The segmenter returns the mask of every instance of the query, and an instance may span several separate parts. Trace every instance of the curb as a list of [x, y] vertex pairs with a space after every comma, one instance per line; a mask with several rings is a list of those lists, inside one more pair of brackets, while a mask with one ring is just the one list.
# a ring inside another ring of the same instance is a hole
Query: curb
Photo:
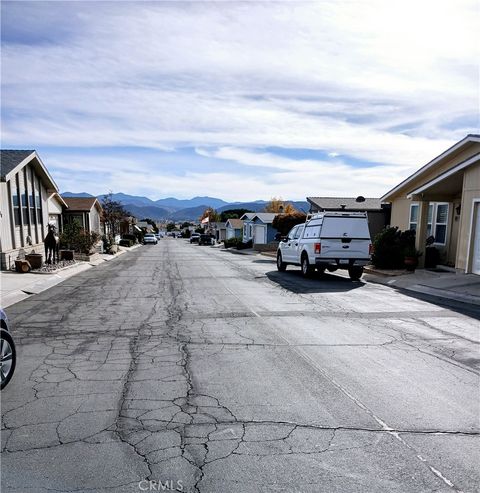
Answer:
[[413, 272], [405, 271], [407, 270], [393, 271], [384, 271], [373, 268], [367, 267], [368, 266], [364, 267], [364, 272], [369, 274], [376, 275], [384, 277], [399, 277], [405, 275], [413, 274]]
[[253, 256], [258, 254], [258, 252], [244, 252], [240, 250], [232, 249], [225, 249], [219, 251], [226, 252], [227, 252], [238, 255], [247, 255]]

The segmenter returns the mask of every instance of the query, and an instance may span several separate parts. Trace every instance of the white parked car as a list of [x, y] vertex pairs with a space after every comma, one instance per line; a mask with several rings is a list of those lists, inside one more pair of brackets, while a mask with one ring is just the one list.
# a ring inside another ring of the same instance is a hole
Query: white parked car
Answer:
[[158, 242], [157, 238], [156, 238], [155, 234], [151, 233], [148, 233], [144, 235], [143, 240], [143, 244], [157, 244]]
[[321, 272], [327, 269], [332, 272], [338, 269], [347, 269], [352, 280], [359, 280], [363, 273], [363, 267], [370, 262], [372, 247], [368, 223], [367, 213], [361, 212], [323, 212], [311, 216], [306, 223], [295, 226], [280, 243], [277, 252], [277, 269], [284, 272], [288, 264], [301, 266], [303, 276], [309, 276], [316, 269]]

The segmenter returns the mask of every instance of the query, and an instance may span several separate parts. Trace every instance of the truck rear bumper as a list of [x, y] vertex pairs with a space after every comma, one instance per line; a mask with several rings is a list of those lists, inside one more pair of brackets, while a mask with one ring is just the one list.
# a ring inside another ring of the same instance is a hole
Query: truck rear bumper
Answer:
[[355, 266], [364, 266], [371, 262], [369, 258], [358, 258], [346, 259], [324, 258], [316, 258], [315, 265], [321, 268], [325, 267], [347, 268]]

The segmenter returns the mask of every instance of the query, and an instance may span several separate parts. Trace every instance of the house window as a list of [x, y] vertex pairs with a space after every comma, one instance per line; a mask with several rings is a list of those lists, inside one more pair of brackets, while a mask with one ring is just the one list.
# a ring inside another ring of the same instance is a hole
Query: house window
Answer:
[[435, 243], [445, 245], [446, 243], [448, 215], [448, 204], [444, 203], [436, 203], [435, 206], [435, 217], [434, 230]]
[[15, 184], [12, 188], [12, 199], [14, 215], [14, 220], [15, 226], [19, 226], [21, 225], [20, 216], [20, 207], [18, 190], [16, 185]]
[[22, 214], [23, 218], [23, 224], [26, 226], [29, 222], [27, 197], [26, 189], [21, 195]]
[[43, 223], [42, 216], [42, 205], [40, 188], [40, 184], [39, 179], [37, 179], [35, 185], [35, 202], [37, 218], [37, 224], [40, 224], [39, 225]]
[[428, 208], [427, 221], [427, 237], [434, 236], [435, 239], [434, 244], [446, 245], [448, 216], [449, 212], [449, 203], [430, 203]]
[[418, 217], [419, 205], [417, 204], [411, 204], [410, 208], [410, 212], [409, 229], [412, 230], [417, 230], [418, 221]]
[[433, 203], [431, 203], [428, 208], [427, 223], [427, 237], [432, 235], [433, 218], [434, 208], [435, 207]]

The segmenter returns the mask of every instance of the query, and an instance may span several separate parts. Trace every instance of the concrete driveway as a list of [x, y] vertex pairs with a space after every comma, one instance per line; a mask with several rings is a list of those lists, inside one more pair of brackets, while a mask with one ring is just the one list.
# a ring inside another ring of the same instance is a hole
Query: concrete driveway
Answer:
[[474, 307], [467, 314], [406, 295], [377, 284], [351, 281], [337, 273], [304, 280], [296, 268], [278, 274], [274, 261], [260, 256], [233, 255], [218, 249], [193, 245], [179, 239], [164, 239], [155, 246], [145, 246], [113, 262], [85, 271], [42, 293], [8, 308], [18, 346], [18, 365], [13, 380], [2, 393], [2, 492], [90, 491], [97, 492], [185, 491], [216, 492], [362, 492], [477, 491], [480, 483], [479, 335], [480, 325]]

